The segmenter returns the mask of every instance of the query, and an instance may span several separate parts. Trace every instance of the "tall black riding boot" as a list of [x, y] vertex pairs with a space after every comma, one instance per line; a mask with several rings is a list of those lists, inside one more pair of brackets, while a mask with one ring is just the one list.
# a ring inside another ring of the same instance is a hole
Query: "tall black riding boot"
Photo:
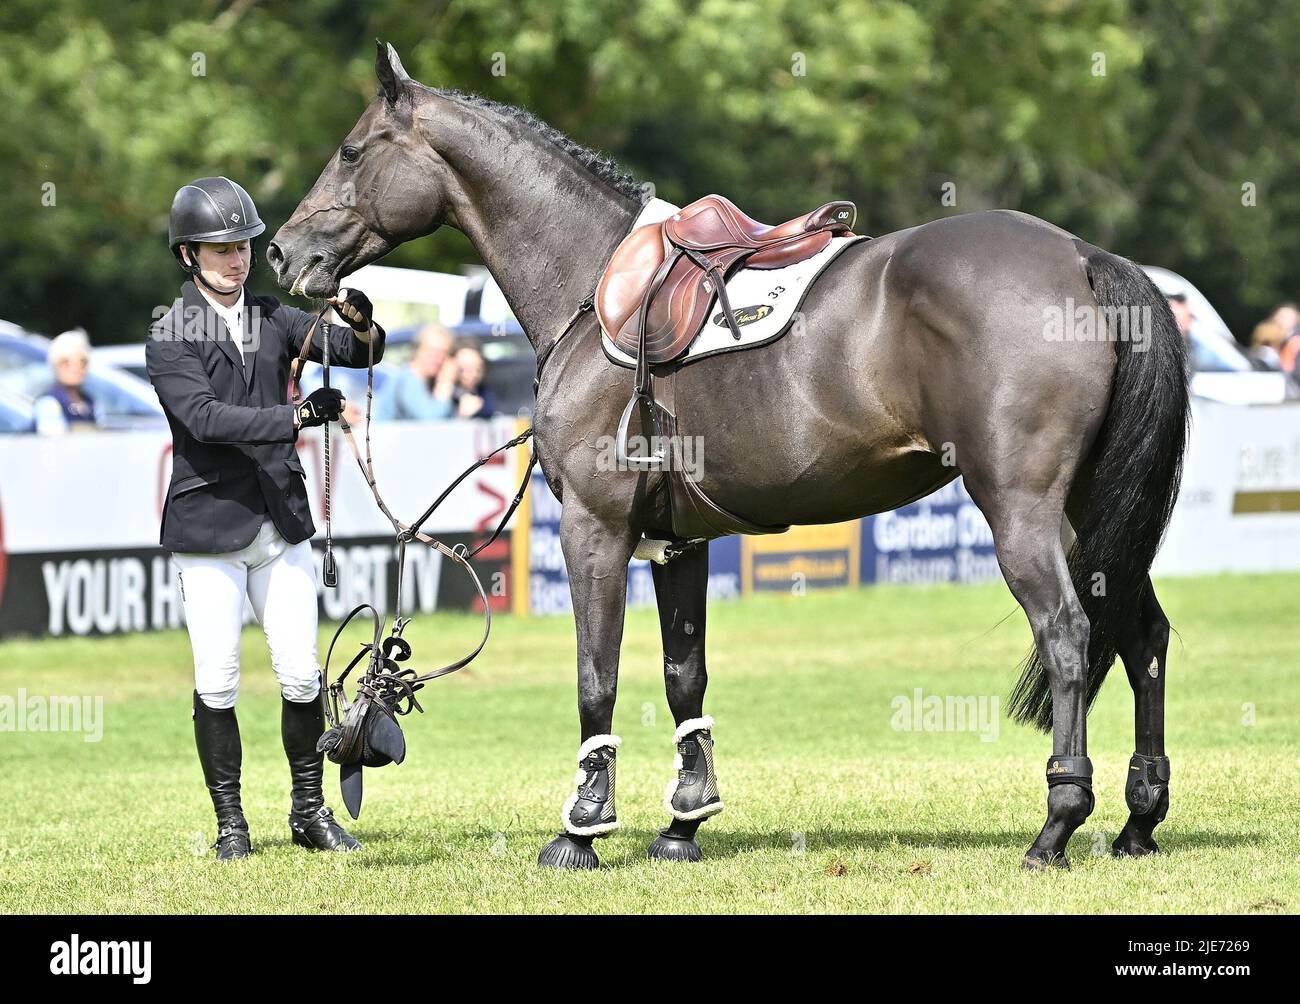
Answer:
[[311, 701], [299, 703], [282, 698], [282, 741], [291, 768], [292, 788], [292, 810], [288, 817], [294, 844], [319, 850], [348, 851], [359, 849], [362, 845], [334, 820], [331, 810], [325, 805], [322, 788], [324, 755], [317, 751], [317, 742], [325, 730], [322, 700], [319, 696]]
[[252, 850], [247, 823], [243, 814], [240, 798], [240, 778], [242, 759], [242, 747], [235, 709], [216, 710], [208, 707], [195, 691], [193, 716], [196, 744], [206, 783], [212, 799], [217, 820], [218, 836], [214, 846], [218, 861], [246, 857]]

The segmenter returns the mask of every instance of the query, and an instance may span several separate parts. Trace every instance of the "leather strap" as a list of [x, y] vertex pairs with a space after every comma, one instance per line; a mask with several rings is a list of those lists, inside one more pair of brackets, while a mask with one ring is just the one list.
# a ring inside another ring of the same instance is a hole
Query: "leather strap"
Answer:
[[[788, 530], [789, 526], [760, 525], [717, 506], [672, 456], [664, 474], [668, 492], [671, 527], [674, 536], [684, 541], [700, 541], [738, 533], [758, 535], [782, 533]], [[675, 370], [658, 379], [656, 386], [661, 389], [654, 405], [657, 426], [670, 443], [678, 443], [680, 434], [675, 413]]]
[[292, 404], [297, 405], [301, 399], [300, 377], [308, 356], [313, 339], [325, 314], [329, 308], [329, 304], [325, 303], [320, 309], [315, 316], [311, 327], [304, 341], [297, 357], [292, 361], [290, 370], [292, 390]]
[[635, 380], [635, 388], [638, 395], [644, 398], [649, 398], [651, 387], [651, 377], [647, 354], [647, 342], [650, 306], [653, 300], [684, 253], [683, 249], [674, 246], [672, 253], [665, 258], [647, 286], [639, 308], [637, 365]]
[[1049, 786], [1065, 783], [1072, 783], [1091, 788], [1093, 769], [1090, 757], [1074, 755], [1070, 756], [1064, 755], [1058, 756], [1054, 755], [1047, 761], [1046, 778]]
[[570, 316], [564, 325], [545, 345], [537, 354], [537, 364], [533, 387], [535, 398], [539, 390], [541, 377], [544, 367], [550, 356], [559, 343], [570, 331], [584, 313], [593, 309], [595, 295], [585, 298]]

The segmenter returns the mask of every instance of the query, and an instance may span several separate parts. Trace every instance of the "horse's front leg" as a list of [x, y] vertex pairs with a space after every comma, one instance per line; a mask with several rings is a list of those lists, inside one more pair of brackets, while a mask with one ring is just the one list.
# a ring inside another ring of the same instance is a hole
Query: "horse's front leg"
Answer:
[[615, 804], [616, 756], [621, 740], [612, 733], [620, 646], [623, 631], [628, 567], [637, 536], [626, 524], [606, 521], [587, 511], [576, 501], [564, 505], [561, 518], [561, 542], [569, 577], [577, 634], [578, 689], [581, 733], [575, 789], [565, 802], [561, 813], [564, 832], [544, 847], [538, 858], [541, 866], [565, 868], [595, 868], [600, 864], [591, 842], [616, 830], [619, 825]]
[[665, 806], [671, 822], [649, 846], [648, 855], [655, 860], [698, 861], [702, 854], [694, 838], [700, 824], [723, 809], [714, 767], [712, 729], [713, 719], [703, 714], [703, 701], [707, 683], [705, 660], [705, 631], [709, 551], [707, 544], [699, 544], [665, 564], [652, 566], [664, 653], [664, 673], [666, 694], [676, 727], [673, 739], [676, 749], [675, 775], [665, 792]]

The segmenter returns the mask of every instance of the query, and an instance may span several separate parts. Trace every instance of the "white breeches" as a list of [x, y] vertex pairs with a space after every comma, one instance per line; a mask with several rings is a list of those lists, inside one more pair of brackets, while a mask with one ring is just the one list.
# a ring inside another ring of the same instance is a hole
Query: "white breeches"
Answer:
[[258, 621], [262, 625], [283, 697], [302, 704], [319, 694], [319, 666], [317, 660], [318, 609], [315, 567], [309, 540], [290, 546], [267, 516], [254, 540], [241, 550], [217, 554], [173, 553], [172, 558], [177, 567], [195, 667], [195, 689], [207, 706], [218, 710], [233, 707], [239, 694], [240, 642], [246, 596]]

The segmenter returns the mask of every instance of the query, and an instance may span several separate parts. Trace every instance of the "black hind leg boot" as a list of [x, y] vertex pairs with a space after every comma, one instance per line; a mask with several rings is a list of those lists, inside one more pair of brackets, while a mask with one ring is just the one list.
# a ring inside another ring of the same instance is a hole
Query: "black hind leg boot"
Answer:
[[694, 839], [699, 827], [707, 819], [723, 810], [714, 764], [712, 729], [715, 722], [710, 715], [684, 720], [677, 728], [672, 739], [676, 747], [675, 776], [669, 783], [664, 794], [664, 806], [672, 818], [670, 825], [659, 833], [648, 849], [649, 858], [662, 861], [700, 861], [703, 853]]
[[291, 771], [292, 787], [289, 821], [293, 842], [299, 846], [328, 851], [349, 851], [359, 849], [362, 845], [335, 820], [331, 811], [325, 804], [322, 787], [324, 755], [317, 750], [317, 743], [324, 731], [324, 716], [322, 699], [319, 695], [310, 701], [299, 703], [282, 698], [282, 740]]
[[240, 797], [240, 779], [242, 760], [242, 747], [236, 715], [233, 708], [220, 710], [209, 708], [195, 691], [193, 716], [196, 744], [205, 780], [211, 796], [217, 820], [218, 836], [214, 845], [217, 860], [229, 860], [246, 857], [252, 850], [247, 823], [243, 814]]

